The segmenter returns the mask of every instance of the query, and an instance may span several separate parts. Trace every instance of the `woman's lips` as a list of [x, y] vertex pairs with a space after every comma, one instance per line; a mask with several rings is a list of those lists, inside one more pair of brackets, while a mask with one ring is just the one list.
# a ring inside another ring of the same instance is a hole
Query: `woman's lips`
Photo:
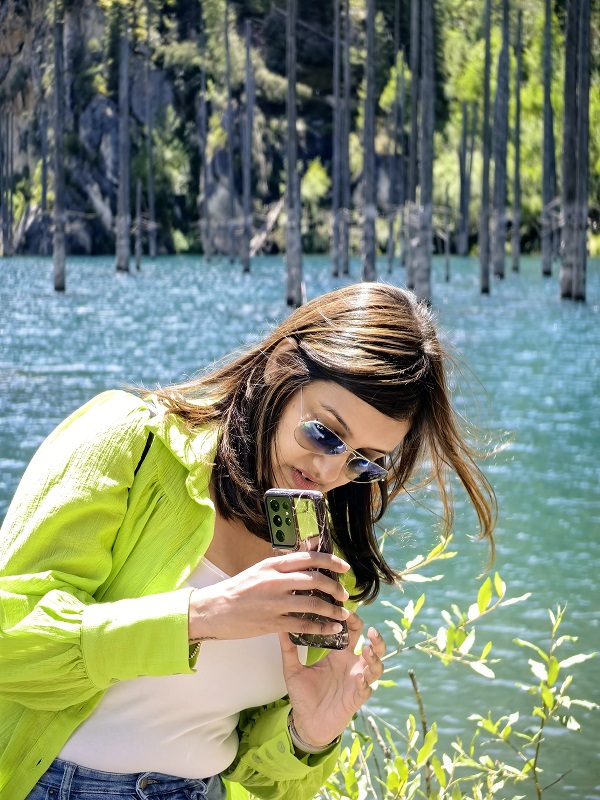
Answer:
[[304, 474], [299, 470], [295, 468], [292, 468], [292, 474], [293, 480], [297, 488], [302, 489], [313, 489], [318, 486], [319, 486], [318, 482], [314, 480], [310, 477]]

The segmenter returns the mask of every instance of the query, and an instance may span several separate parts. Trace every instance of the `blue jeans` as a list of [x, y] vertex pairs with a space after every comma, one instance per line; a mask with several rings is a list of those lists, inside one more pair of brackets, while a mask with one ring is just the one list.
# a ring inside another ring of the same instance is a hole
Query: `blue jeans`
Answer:
[[69, 762], [56, 759], [29, 794], [26, 800], [224, 800], [226, 794], [224, 784], [218, 775], [204, 779], [187, 779], [151, 772], [136, 774], [110, 773], [82, 767]]

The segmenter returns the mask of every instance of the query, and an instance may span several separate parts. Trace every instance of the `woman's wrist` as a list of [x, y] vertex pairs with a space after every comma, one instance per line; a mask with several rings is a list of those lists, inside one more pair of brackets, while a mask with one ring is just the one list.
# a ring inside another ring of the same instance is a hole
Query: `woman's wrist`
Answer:
[[313, 745], [306, 742], [299, 735], [294, 725], [293, 710], [290, 710], [288, 717], [288, 729], [292, 743], [295, 749], [307, 754], [316, 754], [324, 752], [339, 742], [341, 737], [339, 736], [329, 743], [324, 745]]

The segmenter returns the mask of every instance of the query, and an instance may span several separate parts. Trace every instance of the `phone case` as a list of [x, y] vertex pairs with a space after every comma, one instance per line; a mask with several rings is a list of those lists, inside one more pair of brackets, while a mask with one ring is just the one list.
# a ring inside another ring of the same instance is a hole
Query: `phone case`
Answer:
[[[270, 489], [265, 494], [265, 506], [270, 535], [274, 553], [283, 554], [303, 550], [333, 553], [333, 544], [328, 523], [327, 511], [324, 497], [321, 492], [308, 490], [280, 489]], [[343, 650], [348, 646], [348, 630], [344, 620], [341, 633], [328, 635], [314, 634], [289, 634], [291, 641], [298, 645], [304, 645], [322, 648]], [[337, 605], [342, 605], [329, 595], [318, 591], [301, 593], [314, 594]], [[319, 621], [327, 619], [319, 615], [307, 613], [295, 615]], [[338, 574], [327, 570], [321, 571], [335, 580], [339, 580]]]

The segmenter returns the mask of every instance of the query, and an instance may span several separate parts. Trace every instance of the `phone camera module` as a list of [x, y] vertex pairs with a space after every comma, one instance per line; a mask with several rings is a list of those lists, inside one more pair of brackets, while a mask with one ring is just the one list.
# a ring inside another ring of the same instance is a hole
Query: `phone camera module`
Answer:
[[270, 506], [272, 510], [276, 512], [280, 510], [280, 505], [278, 501], [274, 499], [273, 498], [270, 502]]

